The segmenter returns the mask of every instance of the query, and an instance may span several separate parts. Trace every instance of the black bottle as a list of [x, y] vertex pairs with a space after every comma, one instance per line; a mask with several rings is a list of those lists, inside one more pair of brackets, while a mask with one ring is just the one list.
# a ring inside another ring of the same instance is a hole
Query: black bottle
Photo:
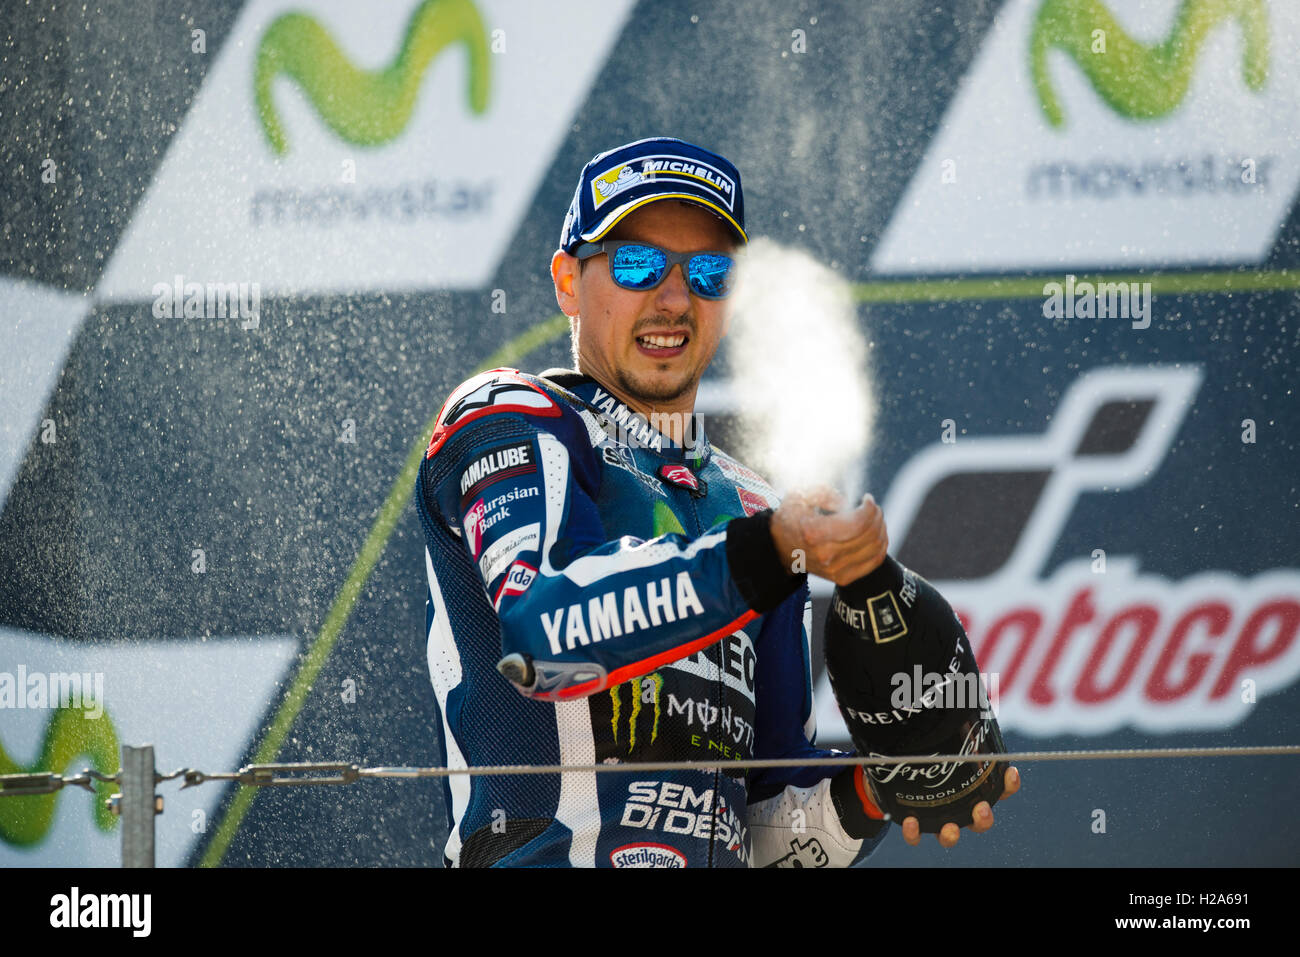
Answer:
[[[825, 628], [825, 661], [837, 702], [856, 748], [864, 756], [883, 756], [1005, 753], [1006, 749], [965, 631], [946, 600], [925, 580], [890, 557], [869, 575], [835, 590]], [[863, 779], [875, 804], [900, 826], [905, 817], [916, 816], [923, 832], [936, 833], [948, 822], [970, 825], [973, 807], [986, 799], [992, 806], [1002, 794], [1007, 764], [992, 760], [977, 762], [865, 766]]]

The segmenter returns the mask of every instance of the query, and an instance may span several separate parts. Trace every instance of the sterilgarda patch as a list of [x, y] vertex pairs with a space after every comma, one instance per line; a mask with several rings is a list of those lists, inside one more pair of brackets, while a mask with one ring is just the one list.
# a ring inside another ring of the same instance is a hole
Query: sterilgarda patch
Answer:
[[646, 842], [625, 845], [615, 849], [610, 855], [611, 865], [616, 868], [682, 869], [687, 867], [687, 859], [684, 854], [666, 845]]
[[489, 486], [504, 479], [535, 473], [537, 469], [535, 450], [532, 441], [522, 441], [488, 450], [476, 458], [467, 466], [460, 479], [460, 491], [462, 507]]

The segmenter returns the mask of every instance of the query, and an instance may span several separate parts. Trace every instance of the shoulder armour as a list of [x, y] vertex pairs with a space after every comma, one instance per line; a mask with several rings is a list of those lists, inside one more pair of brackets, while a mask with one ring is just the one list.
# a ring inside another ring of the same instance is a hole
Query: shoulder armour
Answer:
[[562, 413], [561, 408], [553, 398], [517, 370], [510, 368], [497, 368], [472, 377], [456, 388], [447, 399], [439, 413], [425, 459], [431, 458], [451, 435], [465, 425], [494, 413], [519, 413], [543, 417], [559, 417]]

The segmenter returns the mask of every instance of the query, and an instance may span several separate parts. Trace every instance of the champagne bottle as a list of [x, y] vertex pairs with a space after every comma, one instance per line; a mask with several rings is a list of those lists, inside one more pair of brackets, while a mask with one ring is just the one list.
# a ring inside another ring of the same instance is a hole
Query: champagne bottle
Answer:
[[[881, 566], [863, 578], [835, 590], [825, 629], [825, 660], [835, 697], [856, 748], [862, 756], [1005, 754], [999, 727], [967, 637], [953, 610], [932, 585], [888, 556]], [[969, 826], [973, 809], [981, 800], [994, 804], [1001, 795], [1007, 763], [990, 760], [964, 763], [925, 762], [864, 767], [862, 779], [875, 805], [900, 825], [905, 817], [916, 816], [923, 832], [936, 833], [948, 822]]]

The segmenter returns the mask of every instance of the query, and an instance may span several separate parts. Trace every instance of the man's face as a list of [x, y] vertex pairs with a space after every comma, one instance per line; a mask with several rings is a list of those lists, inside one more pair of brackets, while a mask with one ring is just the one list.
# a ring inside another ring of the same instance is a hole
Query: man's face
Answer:
[[[612, 282], [607, 255], [594, 256], [581, 270], [574, 259], [558, 252], [552, 267], [561, 308], [575, 318], [574, 335], [580, 370], [615, 389], [627, 401], [659, 410], [692, 409], [696, 387], [727, 329], [726, 300], [708, 300], [692, 294], [686, 282], [682, 265], [674, 265], [659, 286], [645, 291], [626, 290]], [[700, 206], [664, 199], [631, 212], [606, 238], [646, 242], [672, 252], [733, 251], [734, 241], [724, 222]]]

